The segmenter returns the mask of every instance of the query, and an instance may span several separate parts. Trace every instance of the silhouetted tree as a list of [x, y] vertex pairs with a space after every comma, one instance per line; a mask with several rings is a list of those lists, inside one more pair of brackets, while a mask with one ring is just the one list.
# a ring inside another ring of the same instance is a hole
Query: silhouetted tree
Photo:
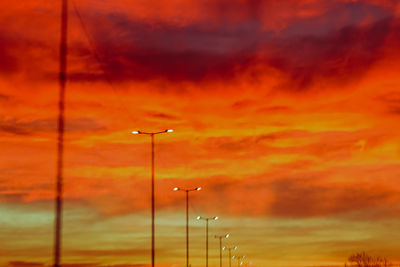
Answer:
[[387, 267], [391, 266], [391, 264], [386, 258], [369, 256], [368, 254], [364, 252], [359, 252], [361, 253], [356, 253], [352, 255], [348, 258], [348, 263], [345, 264], [345, 267], [354, 267], [352, 266], [361, 267]]

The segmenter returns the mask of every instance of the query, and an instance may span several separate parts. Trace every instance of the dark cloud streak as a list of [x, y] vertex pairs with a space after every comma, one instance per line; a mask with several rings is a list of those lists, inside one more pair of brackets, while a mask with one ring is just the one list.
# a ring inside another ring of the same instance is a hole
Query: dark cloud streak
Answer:
[[284, 179], [275, 181], [270, 184], [276, 198], [271, 206], [271, 214], [280, 217], [307, 217], [322, 216], [373, 209], [383, 207], [388, 203], [391, 203], [395, 197], [398, 203], [399, 199], [396, 197], [398, 193], [387, 188], [376, 188], [376, 186], [369, 186], [365, 184], [338, 185], [332, 184], [319, 185], [309, 179]]
[[[48, 133], [52, 133], [56, 131], [56, 120], [51, 118], [45, 119], [39, 119], [31, 121], [20, 121], [13, 119], [6, 120], [4, 119], [0, 119], [0, 132], [17, 135], [34, 135], [34, 134], [47, 132]], [[90, 118], [77, 118], [75, 119], [70, 119], [67, 121], [66, 132], [87, 131], [98, 131], [106, 128], [94, 120]]]
[[[271, 32], [263, 32], [259, 24], [250, 21], [237, 25], [224, 25], [214, 28], [208, 28], [203, 25], [191, 25], [182, 27], [162, 25], [155, 26], [129, 20], [123, 16], [110, 16], [110, 27], [116, 30], [117, 34], [111, 35], [105, 33], [109, 29], [95, 30], [94, 36], [106, 70], [115, 81], [130, 81], [166, 80], [172, 82], [206, 82], [212, 80], [231, 81], [248, 71], [252, 72], [254, 77], [268, 74], [271, 67], [287, 75], [287, 81], [282, 81], [278, 88], [293, 91], [302, 91], [310, 88], [321, 79], [327, 84], [318, 83], [320, 87], [338, 86], [359, 80], [375, 61], [380, 58], [386, 35], [396, 30], [391, 28], [393, 18], [385, 18], [366, 26], [351, 25], [322, 35], [310, 33], [294, 36], [276, 35]], [[91, 81], [103, 78], [98, 73], [71, 73], [71, 79], [81, 81]], [[254, 71], [256, 65], [262, 67]]]
[[12, 53], [12, 48], [16, 43], [8, 36], [4, 34], [0, 33], [0, 75], [10, 74], [15, 72], [19, 69], [19, 65], [17, 60], [17, 56]]

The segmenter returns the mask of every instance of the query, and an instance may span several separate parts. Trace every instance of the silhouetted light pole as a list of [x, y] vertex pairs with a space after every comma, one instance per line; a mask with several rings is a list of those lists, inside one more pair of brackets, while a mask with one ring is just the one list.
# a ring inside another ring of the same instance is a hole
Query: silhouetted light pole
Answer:
[[213, 217], [205, 217], [199, 216], [198, 215], [197, 220], [205, 220], [206, 222], [206, 267], [208, 267], [208, 226], [209, 220], [218, 220], [218, 217], [217, 216]]
[[214, 235], [216, 236], [214, 237], [219, 239], [220, 247], [220, 267], [222, 267], [222, 238], [229, 238], [230, 234], [229, 233], [225, 235]]
[[229, 252], [229, 267], [231, 267], [231, 258], [232, 258], [231, 254], [231, 250], [236, 250], [237, 248], [237, 246], [229, 247], [224, 246], [223, 249], [224, 250], [228, 250]]
[[176, 187], [172, 190], [177, 191], [184, 191], [186, 194], [186, 266], [189, 267], [189, 229], [188, 225], [189, 217], [189, 192], [196, 191], [200, 191], [201, 189], [201, 187], [199, 187], [191, 189], [184, 189], [177, 187]]
[[152, 267], [156, 266], [155, 265], [155, 238], [154, 240], [155, 232], [154, 220], [155, 216], [155, 209], [154, 178], [154, 136], [158, 134], [173, 132], [173, 130], [172, 129], [168, 129], [163, 131], [157, 132], [148, 132], [136, 131], [132, 131], [132, 134], [140, 134], [149, 135], [151, 138], [151, 195], [152, 215], [152, 239], [151, 237], [152, 243], [152, 255], [151, 253], [152, 261]]

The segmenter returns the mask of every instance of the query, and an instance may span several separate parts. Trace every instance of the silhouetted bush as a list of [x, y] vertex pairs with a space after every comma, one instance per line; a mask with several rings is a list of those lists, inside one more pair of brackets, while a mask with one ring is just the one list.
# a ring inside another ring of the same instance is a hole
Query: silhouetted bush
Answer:
[[345, 264], [345, 267], [354, 267], [352, 266], [361, 267], [387, 267], [391, 266], [391, 264], [386, 258], [380, 257], [376, 257], [370, 256], [366, 253], [364, 252], [360, 252], [362, 253], [356, 253], [352, 255], [348, 258], [348, 263]]

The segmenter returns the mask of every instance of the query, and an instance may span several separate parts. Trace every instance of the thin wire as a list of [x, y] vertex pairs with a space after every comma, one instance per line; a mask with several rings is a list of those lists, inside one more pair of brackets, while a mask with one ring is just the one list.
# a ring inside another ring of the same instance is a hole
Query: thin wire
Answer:
[[79, 21], [89, 44], [89, 50], [90, 48], [92, 54], [98, 63], [101, 70], [107, 83], [112, 89], [114, 94], [117, 98], [117, 100], [123, 107], [127, 112], [127, 114], [133, 122], [135, 118], [126, 104], [119, 98], [119, 94], [112, 81], [110, 74], [109, 74], [103, 61], [99, 55], [98, 50], [92, 37], [90, 34], [88, 29], [79, 10], [75, 0], [72, 0], [73, 7], [76, 15]]

